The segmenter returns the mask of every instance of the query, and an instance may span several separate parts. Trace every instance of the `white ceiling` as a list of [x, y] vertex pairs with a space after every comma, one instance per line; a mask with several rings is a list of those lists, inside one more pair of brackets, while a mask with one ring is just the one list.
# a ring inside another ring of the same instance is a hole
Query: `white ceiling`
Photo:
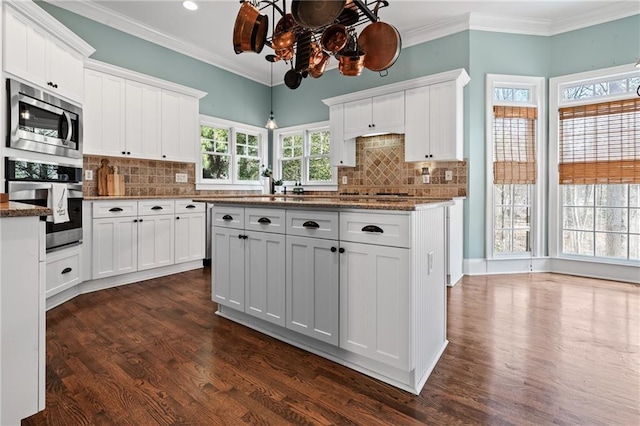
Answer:
[[[380, 19], [395, 26], [401, 34], [403, 48], [412, 45], [467, 29], [476, 29], [538, 35], [552, 35], [640, 13], [640, 0], [611, 1], [595, 0], [532, 0], [484, 1], [389, 0], [389, 6], [378, 11]], [[53, 4], [127, 32], [268, 85], [270, 65], [263, 57], [271, 52], [266, 46], [261, 54], [249, 53], [235, 54], [232, 45], [233, 27], [240, 5], [238, 0], [196, 0], [200, 8], [194, 12], [183, 9], [181, 0], [46, 0]], [[285, 63], [275, 63], [274, 75], [281, 75], [287, 69]], [[291, 1], [287, 0], [289, 9]]]

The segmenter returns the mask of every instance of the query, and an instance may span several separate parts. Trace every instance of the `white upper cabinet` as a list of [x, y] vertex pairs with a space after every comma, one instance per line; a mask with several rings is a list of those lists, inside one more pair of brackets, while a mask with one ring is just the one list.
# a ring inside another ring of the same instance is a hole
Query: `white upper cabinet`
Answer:
[[448, 161], [463, 160], [463, 128], [462, 105], [462, 86], [458, 87], [457, 82], [452, 80], [406, 91], [406, 117], [407, 123], [405, 135], [405, 161], [409, 162], [428, 161]]
[[107, 64], [87, 59], [87, 66], [85, 70], [85, 91], [87, 98], [84, 109], [85, 125], [84, 137], [85, 141], [84, 149], [86, 153], [99, 155], [124, 156], [135, 158], [176, 161], [195, 163], [197, 159], [199, 136], [199, 101], [206, 93]]
[[161, 134], [162, 158], [172, 161], [191, 162], [196, 162], [196, 149], [198, 145], [198, 99], [178, 93], [166, 90], [162, 90], [162, 107]]
[[123, 107], [125, 96], [125, 79], [91, 70], [85, 70], [84, 84], [85, 88], [85, 101], [83, 111], [84, 126], [83, 133], [83, 152], [89, 154], [120, 156], [126, 154], [125, 133], [125, 111]]
[[127, 80], [125, 98], [125, 138], [127, 155], [137, 158], [158, 159], [161, 155], [161, 146], [160, 142], [161, 128], [160, 124], [161, 118], [161, 89], [135, 81]]
[[5, 57], [4, 66], [5, 71], [57, 95], [79, 103], [83, 102], [83, 60], [95, 51], [94, 49], [31, 1], [7, 3], [4, 9], [5, 23], [3, 30], [3, 37]]
[[331, 166], [355, 166], [355, 137], [388, 133], [405, 133], [405, 162], [430, 161], [448, 161], [463, 160], [463, 88], [469, 81], [469, 76], [463, 68], [441, 73], [322, 100], [330, 109], [331, 147]]
[[404, 92], [399, 92], [382, 95], [350, 102], [344, 104], [344, 125], [343, 138], [348, 139], [374, 133], [402, 133], [404, 130], [405, 119], [404, 112]]

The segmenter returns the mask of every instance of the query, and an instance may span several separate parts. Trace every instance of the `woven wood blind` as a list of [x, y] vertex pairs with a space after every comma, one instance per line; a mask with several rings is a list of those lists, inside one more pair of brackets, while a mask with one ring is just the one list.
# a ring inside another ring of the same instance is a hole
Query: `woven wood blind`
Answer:
[[559, 109], [560, 124], [559, 135], [560, 144], [559, 184], [595, 184], [640, 183], [640, 98], [630, 99]]
[[537, 118], [537, 108], [531, 107], [520, 107], [494, 106], [493, 139], [494, 155], [493, 168], [494, 184], [532, 184], [536, 182], [535, 131], [535, 122]]

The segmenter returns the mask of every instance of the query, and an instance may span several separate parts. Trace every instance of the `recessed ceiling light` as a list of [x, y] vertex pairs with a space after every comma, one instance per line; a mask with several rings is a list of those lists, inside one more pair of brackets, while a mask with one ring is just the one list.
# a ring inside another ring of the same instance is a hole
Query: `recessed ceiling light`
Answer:
[[182, 2], [183, 7], [187, 9], [187, 10], [194, 11], [198, 9], [198, 5], [193, 1], [189, 0], [186, 0]]

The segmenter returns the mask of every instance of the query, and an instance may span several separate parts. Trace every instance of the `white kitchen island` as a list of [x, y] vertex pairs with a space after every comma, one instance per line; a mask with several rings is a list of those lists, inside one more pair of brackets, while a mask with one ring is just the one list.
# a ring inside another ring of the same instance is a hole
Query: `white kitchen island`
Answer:
[[448, 343], [446, 337], [446, 314], [445, 209], [452, 201], [388, 198], [266, 196], [257, 198], [221, 198], [205, 200], [214, 204], [212, 215], [212, 299], [220, 305], [216, 314], [415, 394], [419, 393]]

